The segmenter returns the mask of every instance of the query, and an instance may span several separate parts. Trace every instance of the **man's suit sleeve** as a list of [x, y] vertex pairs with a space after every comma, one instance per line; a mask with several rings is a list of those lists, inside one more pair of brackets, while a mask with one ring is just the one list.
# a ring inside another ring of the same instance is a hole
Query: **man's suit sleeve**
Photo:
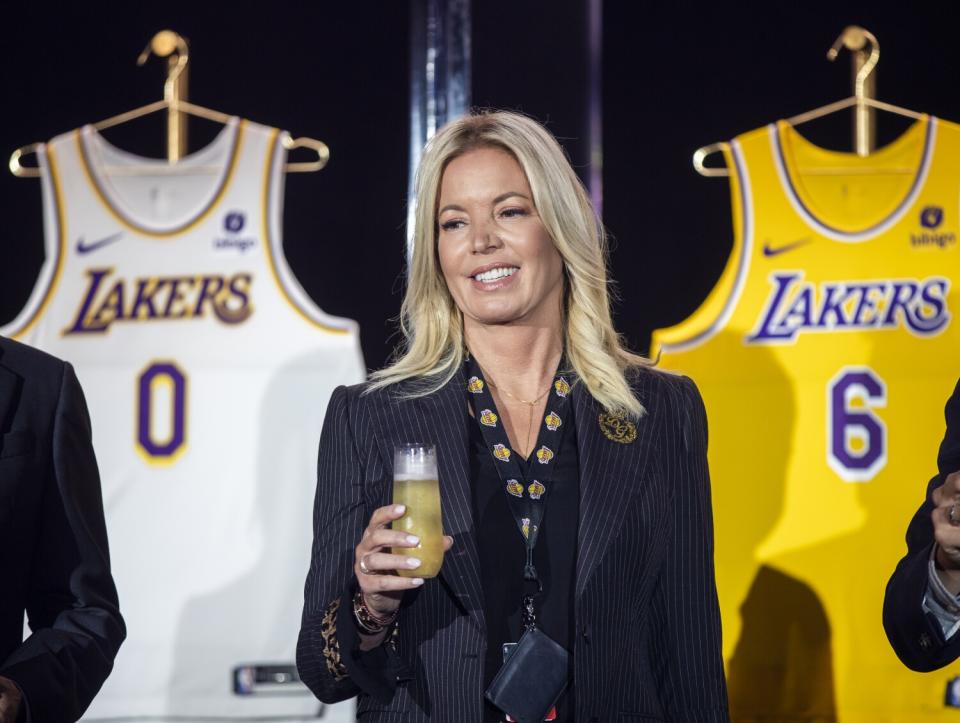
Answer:
[[667, 556], [653, 600], [653, 619], [655, 658], [661, 662], [656, 673], [667, 720], [723, 723], [729, 720], [728, 703], [721, 648], [721, 626], [714, 568], [712, 507], [707, 456], [707, 422], [704, 404], [694, 383], [687, 378], [679, 378], [680, 393], [670, 400], [677, 425], [665, 431], [662, 451], [673, 485], [671, 537]]
[[960, 469], [960, 382], [945, 409], [947, 428], [938, 456], [938, 472], [927, 485], [925, 500], [911, 520], [906, 535], [907, 553], [899, 562], [886, 588], [883, 610], [883, 625], [891, 645], [902, 662], [911, 669], [925, 672], [935, 670], [951, 663], [960, 655], [960, 636], [955, 635], [948, 641], [944, 640], [942, 627], [933, 614], [924, 610], [923, 601], [928, 585], [928, 563], [934, 542], [931, 515], [933, 508], [931, 492], [943, 483], [947, 475]]
[[37, 545], [32, 563], [27, 613], [32, 634], [0, 667], [0, 675], [11, 679], [22, 689], [33, 721], [75, 721], [82, 715], [108, 676], [125, 631], [111, 574], [99, 476], [92, 446], [90, 422], [82, 390], [70, 365], [64, 364], [51, 441], [52, 473], [45, 475], [41, 504]]

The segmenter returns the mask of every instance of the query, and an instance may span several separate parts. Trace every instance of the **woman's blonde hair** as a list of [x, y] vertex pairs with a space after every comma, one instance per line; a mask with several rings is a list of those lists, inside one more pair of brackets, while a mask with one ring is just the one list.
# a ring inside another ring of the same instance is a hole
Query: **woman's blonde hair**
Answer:
[[504, 150], [516, 159], [526, 175], [539, 216], [562, 258], [564, 269], [564, 351], [567, 362], [594, 398], [609, 412], [641, 416], [645, 409], [632, 393], [627, 378], [628, 371], [651, 365], [649, 360], [627, 350], [613, 326], [608, 289], [606, 235], [587, 194], [558, 142], [542, 125], [523, 115], [503, 111], [474, 113], [444, 126], [426, 145], [416, 177], [414, 247], [409, 276], [399, 321], [405, 339], [391, 364], [372, 375], [370, 390], [409, 380], [418, 382], [405, 388], [405, 394], [415, 397], [430, 393], [445, 385], [463, 364], [465, 353], [462, 315], [447, 288], [439, 263], [437, 209], [442, 176], [448, 163], [471, 150], [488, 147]]

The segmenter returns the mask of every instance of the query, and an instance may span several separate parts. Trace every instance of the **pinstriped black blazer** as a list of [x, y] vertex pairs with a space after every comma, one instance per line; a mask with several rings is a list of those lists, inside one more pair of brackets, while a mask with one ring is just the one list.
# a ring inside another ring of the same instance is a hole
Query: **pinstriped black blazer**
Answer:
[[[364, 395], [362, 386], [336, 389], [329, 405], [320, 443], [314, 539], [297, 659], [301, 677], [320, 699], [331, 702], [357, 695], [360, 721], [439, 721], [445, 723], [480, 723], [485, 632], [477, 547], [473, 531], [464, 376], [459, 373], [449, 384], [430, 396], [401, 400], [387, 389]], [[574, 667], [578, 721], [727, 721], [728, 716], [713, 562], [712, 518], [706, 454], [706, 416], [700, 396], [690, 379], [646, 369], [638, 374], [633, 389], [647, 410], [631, 444], [607, 439], [598, 422], [602, 410], [583, 385], [574, 385], [573, 397], [580, 465], [580, 515], [576, 570]], [[456, 542], [445, 558], [441, 575], [404, 597], [396, 643], [403, 673], [377, 676], [352, 650], [356, 638], [349, 605], [354, 549], [374, 508], [390, 502], [393, 444], [411, 440], [432, 441], [437, 444], [444, 527]]]

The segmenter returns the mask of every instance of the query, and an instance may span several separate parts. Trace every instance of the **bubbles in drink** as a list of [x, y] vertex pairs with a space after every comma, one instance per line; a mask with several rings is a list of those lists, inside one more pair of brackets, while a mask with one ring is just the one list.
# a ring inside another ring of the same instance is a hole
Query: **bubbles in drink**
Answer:
[[392, 553], [416, 557], [422, 561], [418, 568], [396, 571], [399, 575], [407, 577], [433, 577], [437, 575], [441, 567], [443, 556], [442, 523], [438, 480], [434, 479], [406, 479], [394, 480], [393, 503], [406, 505], [405, 515], [392, 523], [394, 528], [420, 537], [420, 544], [415, 548], [395, 548]]

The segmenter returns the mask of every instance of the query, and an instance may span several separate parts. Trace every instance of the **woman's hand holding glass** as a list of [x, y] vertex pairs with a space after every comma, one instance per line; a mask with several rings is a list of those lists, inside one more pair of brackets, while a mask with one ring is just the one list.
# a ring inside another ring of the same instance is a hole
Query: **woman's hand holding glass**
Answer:
[[[392, 554], [391, 548], [416, 548], [420, 541], [417, 537], [389, 527], [392, 522], [402, 517], [406, 511], [404, 506], [391, 504], [375, 510], [355, 550], [354, 572], [368, 608], [377, 615], [386, 616], [398, 610], [404, 591], [422, 586], [424, 580], [420, 577], [402, 577], [396, 574], [398, 570], [413, 571], [422, 563], [415, 555]], [[452, 537], [444, 535], [444, 551], [449, 550], [453, 543]]]

